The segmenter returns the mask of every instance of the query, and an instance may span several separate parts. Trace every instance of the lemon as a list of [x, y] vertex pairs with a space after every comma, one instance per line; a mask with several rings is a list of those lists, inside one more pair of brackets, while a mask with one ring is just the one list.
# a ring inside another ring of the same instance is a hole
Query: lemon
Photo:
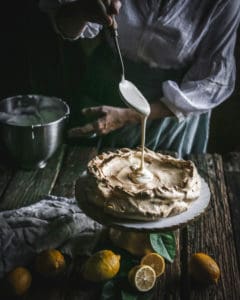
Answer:
[[47, 277], [51, 277], [57, 275], [61, 273], [65, 270], [66, 265], [64, 257], [60, 251], [55, 249], [50, 249], [44, 251], [37, 255], [35, 265], [36, 271], [41, 274]]
[[217, 264], [213, 258], [204, 253], [196, 253], [191, 256], [191, 258], [189, 264], [190, 273], [193, 278], [198, 282], [207, 284], [212, 283], [217, 283], [219, 279], [220, 275], [220, 270]]
[[11, 293], [12, 291], [14, 295], [21, 296], [25, 294], [31, 285], [32, 279], [31, 273], [28, 270], [28, 269], [22, 267], [18, 267], [8, 273], [7, 277], [7, 281], [11, 290]]
[[82, 273], [84, 279], [95, 282], [103, 281], [108, 280], [114, 277], [118, 272], [120, 268], [120, 256], [115, 254], [115, 253], [110, 250], [102, 250], [97, 252], [87, 259], [87, 260], [83, 266]]
[[121, 248], [126, 250], [133, 255], [138, 256], [143, 256], [148, 253], [150, 253], [154, 251], [152, 247], [151, 246], [149, 238], [149, 234], [145, 233], [131, 232], [122, 231], [115, 229], [111, 228], [109, 233], [109, 237], [113, 244]]
[[151, 290], [155, 284], [156, 280], [156, 274], [153, 268], [147, 265], [137, 265], [130, 270], [128, 274], [128, 279], [130, 284], [139, 291], [141, 292], [145, 292]]
[[165, 269], [165, 261], [163, 257], [157, 253], [150, 253], [146, 255], [141, 259], [141, 265], [147, 265], [153, 268], [156, 274], [156, 277], [158, 277], [164, 273]]

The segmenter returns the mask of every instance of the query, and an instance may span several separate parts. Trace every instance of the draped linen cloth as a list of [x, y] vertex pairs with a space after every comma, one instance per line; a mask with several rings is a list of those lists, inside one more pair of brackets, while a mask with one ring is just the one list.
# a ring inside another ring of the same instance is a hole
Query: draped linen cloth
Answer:
[[54, 248], [58, 248], [64, 253], [72, 257], [82, 254], [90, 254], [97, 242], [103, 227], [98, 223], [87, 217], [80, 209], [77, 204], [75, 199], [69, 199], [61, 197], [47, 196], [35, 204], [14, 210], [0, 212], [0, 279], [7, 272], [18, 266], [22, 266], [27, 265], [33, 261], [38, 253], [44, 250]]

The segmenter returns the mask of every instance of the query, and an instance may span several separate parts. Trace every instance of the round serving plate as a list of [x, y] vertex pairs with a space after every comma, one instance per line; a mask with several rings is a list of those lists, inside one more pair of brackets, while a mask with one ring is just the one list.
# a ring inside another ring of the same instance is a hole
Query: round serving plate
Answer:
[[201, 178], [201, 188], [200, 197], [191, 203], [188, 210], [181, 213], [177, 215], [152, 221], [141, 221], [118, 218], [105, 213], [102, 208], [95, 205], [89, 202], [85, 189], [88, 178], [85, 171], [77, 181], [75, 187], [75, 195], [79, 206], [86, 215], [103, 225], [123, 230], [135, 231], [158, 232], [165, 231], [174, 230], [187, 225], [191, 222], [195, 220], [205, 212], [209, 204], [210, 200], [210, 192], [209, 188], [207, 184], [203, 178]]

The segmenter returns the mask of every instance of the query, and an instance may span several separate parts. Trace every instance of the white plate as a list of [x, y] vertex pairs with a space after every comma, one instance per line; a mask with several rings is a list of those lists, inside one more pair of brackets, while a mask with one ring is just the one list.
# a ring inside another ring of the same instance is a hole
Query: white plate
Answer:
[[79, 206], [86, 215], [100, 223], [107, 226], [117, 228], [123, 230], [139, 231], [156, 232], [171, 230], [174, 230], [186, 225], [197, 218], [206, 211], [210, 201], [210, 192], [209, 188], [207, 184], [203, 178], [201, 178], [201, 190], [199, 198], [192, 202], [188, 210], [177, 215], [152, 221], [141, 221], [131, 220], [119, 218], [106, 214], [103, 209], [95, 205], [88, 201], [86, 193], [84, 192], [84, 188], [86, 185], [87, 178], [86, 173], [82, 173], [84, 174], [77, 180], [75, 188], [75, 195]]

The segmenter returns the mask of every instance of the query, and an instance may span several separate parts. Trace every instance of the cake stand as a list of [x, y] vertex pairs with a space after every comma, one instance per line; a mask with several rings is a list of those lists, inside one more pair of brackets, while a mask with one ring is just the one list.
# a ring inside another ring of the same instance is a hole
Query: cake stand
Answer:
[[201, 178], [201, 188], [200, 197], [191, 203], [188, 210], [181, 213], [177, 215], [159, 219], [152, 221], [138, 221], [115, 217], [105, 213], [102, 208], [97, 206], [88, 201], [87, 195], [85, 191], [86, 185], [88, 179], [86, 170], [82, 174], [77, 181], [75, 187], [75, 195], [79, 206], [85, 214], [97, 222], [106, 226], [122, 230], [145, 232], [151, 233], [152, 232], [157, 232], [170, 231], [175, 230], [184, 226], [195, 220], [203, 214], [206, 210], [209, 204], [210, 200], [210, 192], [209, 188], [207, 184], [203, 178]]

